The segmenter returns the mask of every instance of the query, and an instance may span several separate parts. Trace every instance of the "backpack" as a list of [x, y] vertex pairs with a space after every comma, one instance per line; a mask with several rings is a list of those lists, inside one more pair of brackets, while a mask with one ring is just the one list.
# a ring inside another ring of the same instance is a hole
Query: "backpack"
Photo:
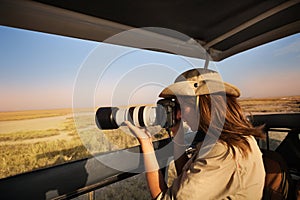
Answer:
[[263, 160], [266, 174], [265, 179], [265, 184], [263, 192], [263, 200], [283, 200], [288, 199], [288, 193], [290, 185], [290, 177], [288, 169], [286, 164], [284, 160], [279, 153], [273, 151], [262, 149], [263, 156]]
[[284, 157], [290, 173], [292, 176], [292, 182], [291, 186], [289, 190], [289, 193], [290, 199], [295, 199], [300, 200], [300, 131], [299, 129], [295, 129], [291, 131], [290, 131], [283, 141], [280, 144], [276, 149], [275, 151], [277, 152]]

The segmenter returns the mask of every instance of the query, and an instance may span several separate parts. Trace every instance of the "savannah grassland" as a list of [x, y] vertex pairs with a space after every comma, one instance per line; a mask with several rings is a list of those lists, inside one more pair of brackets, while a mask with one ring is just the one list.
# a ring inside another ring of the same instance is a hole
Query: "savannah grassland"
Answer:
[[[138, 144], [137, 140], [131, 135], [124, 133], [121, 129], [99, 132], [94, 122], [94, 114], [92, 113], [74, 117], [72, 109], [60, 109], [58, 110], [20, 111], [14, 112], [0, 112], [0, 178], [3, 178], [30, 171], [71, 161], [76, 160], [90, 156], [95, 153], [127, 148]], [[255, 99], [241, 99], [240, 103], [246, 113], [292, 112], [300, 112], [300, 96], [294, 96], [290, 97]], [[138, 176], [133, 178], [125, 184], [118, 183], [100, 190], [102, 194], [98, 199], [103, 199], [113, 197], [115, 199], [126, 199], [120, 190], [128, 188], [137, 187], [133, 190], [142, 190], [147, 192], [146, 189], [139, 189], [140, 187], [147, 188], [143, 178]], [[158, 139], [166, 136], [166, 132], [160, 131], [153, 136]], [[140, 192], [138, 199], [148, 199], [149, 195], [145, 194], [143, 198]], [[282, 140], [282, 136], [274, 134], [278, 139]], [[114, 193], [117, 187], [118, 194]], [[135, 199], [132, 195], [129, 199]], [[121, 195], [119, 198], [115, 195]]]
[[[33, 170], [55, 165], [92, 156], [92, 154], [127, 148], [138, 145], [138, 141], [130, 134], [126, 133], [120, 129], [100, 131], [95, 125], [94, 112], [88, 113], [84, 111], [77, 112], [74, 117], [72, 109], [60, 109], [58, 110], [45, 110], [29, 111], [7, 112], [0, 112], [0, 178], [3, 178]], [[167, 133], [159, 131], [153, 135], [157, 139], [164, 137]]]

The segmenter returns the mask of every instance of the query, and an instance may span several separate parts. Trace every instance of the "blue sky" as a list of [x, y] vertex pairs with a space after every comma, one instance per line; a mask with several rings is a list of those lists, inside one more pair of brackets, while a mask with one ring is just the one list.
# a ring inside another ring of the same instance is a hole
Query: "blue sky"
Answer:
[[[166, 85], [170, 84], [179, 73], [195, 66], [203, 66], [203, 61], [158, 53], [127, 48], [53, 35], [0, 26], [0, 40], [1, 44], [0, 51], [0, 111], [63, 108], [71, 108], [74, 101], [74, 92], [90, 92], [79, 96], [87, 96], [82, 102], [87, 100], [94, 103], [98, 106], [105, 104], [154, 103], [160, 90]], [[221, 73], [223, 79], [238, 86], [242, 92], [242, 97], [266, 97], [296, 95], [300, 95], [300, 33], [292, 36], [258, 47], [236, 55], [211, 65]], [[88, 71], [87, 62], [93, 63], [97, 69]], [[91, 81], [81, 83], [82, 79]]]

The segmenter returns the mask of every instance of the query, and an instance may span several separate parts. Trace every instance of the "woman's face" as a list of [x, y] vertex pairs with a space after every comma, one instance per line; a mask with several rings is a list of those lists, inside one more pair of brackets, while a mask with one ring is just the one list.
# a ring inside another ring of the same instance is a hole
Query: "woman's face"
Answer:
[[192, 97], [186, 97], [178, 99], [179, 101], [180, 106], [181, 110], [181, 119], [187, 123], [193, 131], [197, 131], [198, 130], [199, 120], [199, 112], [196, 103], [196, 98]]

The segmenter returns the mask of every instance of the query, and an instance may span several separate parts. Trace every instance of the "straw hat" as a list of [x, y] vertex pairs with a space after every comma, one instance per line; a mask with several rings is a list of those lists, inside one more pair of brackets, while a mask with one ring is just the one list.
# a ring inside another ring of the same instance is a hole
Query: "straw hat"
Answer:
[[226, 92], [227, 95], [238, 97], [240, 96], [240, 90], [236, 87], [228, 83], [223, 82], [219, 74], [215, 71], [207, 69], [199, 68], [197, 69], [192, 69], [185, 72], [178, 76], [173, 84], [169, 86], [162, 91], [159, 96], [165, 98], [177, 96], [197, 96], [201, 95]]

